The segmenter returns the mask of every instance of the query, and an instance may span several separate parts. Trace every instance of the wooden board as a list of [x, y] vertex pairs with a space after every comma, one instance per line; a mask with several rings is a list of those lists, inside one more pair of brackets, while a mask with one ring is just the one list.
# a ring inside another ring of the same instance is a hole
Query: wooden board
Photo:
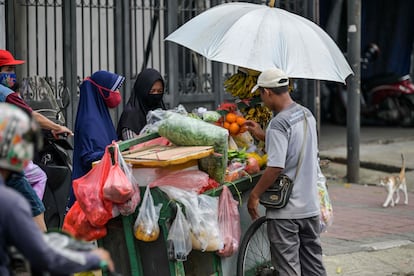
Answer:
[[149, 167], [154, 166], [158, 167], [162, 166], [166, 166], [180, 164], [187, 162], [191, 160], [198, 159], [205, 157], [213, 153], [213, 146], [163, 146], [157, 145], [138, 149], [133, 151], [127, 151], [122, 153], [125, 161], [134, 165], [139, 165]]

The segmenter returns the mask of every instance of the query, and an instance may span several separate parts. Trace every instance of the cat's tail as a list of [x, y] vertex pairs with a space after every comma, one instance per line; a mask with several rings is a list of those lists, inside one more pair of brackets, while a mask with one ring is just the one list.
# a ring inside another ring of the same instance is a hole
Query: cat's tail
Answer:
[[405, 161], [403, 153], [401, 153], [402, 165], [400, 173], [400, 179], [402, 179], [405, 175]]

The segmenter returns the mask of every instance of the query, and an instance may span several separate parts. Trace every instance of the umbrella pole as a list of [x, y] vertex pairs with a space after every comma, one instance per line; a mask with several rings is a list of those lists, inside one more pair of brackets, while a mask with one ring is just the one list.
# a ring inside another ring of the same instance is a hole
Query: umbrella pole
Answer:
[[268, 6], [271, 7], [275, 7], [275, 2], [277, 1], [273, 0], [270, 0]]

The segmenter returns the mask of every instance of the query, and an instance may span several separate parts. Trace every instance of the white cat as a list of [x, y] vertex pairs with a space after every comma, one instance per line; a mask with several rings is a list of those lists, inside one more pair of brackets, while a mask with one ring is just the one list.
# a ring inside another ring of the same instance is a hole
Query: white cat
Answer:
[[[405, 170], [405, 162], [403, 154], [401, 154], [402, 162], [402, 167], [399, 175], [393, 175], [380, 178], [380, 185], [385, 187], [388, 193], [385, 202], [383, 203], [383, 207], [388, 207], [390, 204], [393, 208], [394, 205], [399, 203], [400, 197], [399, 191], [402, 190], [405, 196], [405, 199], [404, 204], [408, 205], [408, 198], [406, 181]], [[394, 200], [394, 194], [396, 194], [397, 195], [395, 201]]]

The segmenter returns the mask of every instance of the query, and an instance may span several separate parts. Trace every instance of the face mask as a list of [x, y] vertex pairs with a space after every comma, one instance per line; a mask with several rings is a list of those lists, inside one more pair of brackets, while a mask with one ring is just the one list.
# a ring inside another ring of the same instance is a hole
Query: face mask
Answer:
[[[93, 85], [97, 87], [104, 101], [108, 108], [114, 108], [118, 106], [121, 102], [122, 99], [120, 93], [117, 91], [113, 91], [96, 83], [91, 79], [89, 78], [84, 79], [90, 81]], [[106, 97], [105, 93], [101, 90], [103, 90], [109, 93]]]
[[146, 98], [146, 104], [148, 108], [150, 108], [155, 107], [159, 105], [162, 99], [163, 95], [164, 94], [149, 94]]
[[16, 80], [17, 78], [15, 73], [0, 73], [0, 84], [1, 84], [10, 88], [12, 88], [16, 82]]

